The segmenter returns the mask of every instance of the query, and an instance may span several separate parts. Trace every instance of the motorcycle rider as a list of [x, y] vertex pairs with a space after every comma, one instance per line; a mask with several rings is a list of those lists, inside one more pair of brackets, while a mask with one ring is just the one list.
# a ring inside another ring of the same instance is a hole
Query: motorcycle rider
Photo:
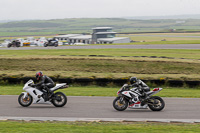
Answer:
[[138, 79], [135, 77], [131, 77], [130, 80], [131, 85], [129, 86], [134, 87], [138, 87], [139, 90], [141, 94], [141, 98], [144, 99], [146, 98], [146, 93], [144, 93], [150, 91], [150, 89], [142, 80]]
[[[43, 92], [44, 95], [43, 96], [45, 101], [49, 100], [48, 99], [48, 96], [49, 98], [51, 91], [50, 93], [50, 88], [52, 88], [56, 85], [55, 84], [51, 78], [45, 75], [42, 75], [44, 74], [40, 71], [36, 73], [36, 80], [40, 82], [39, 83], [31, 85], [33, 87], [35, 87]], [[42, 90], [44, 89], [45, 91]]]

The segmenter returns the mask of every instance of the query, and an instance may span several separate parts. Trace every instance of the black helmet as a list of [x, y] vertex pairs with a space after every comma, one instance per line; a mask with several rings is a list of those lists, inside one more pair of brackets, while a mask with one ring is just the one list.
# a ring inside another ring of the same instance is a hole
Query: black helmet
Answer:
[[135, 77], [131, 77], [130, 79], [130, 83], [133, 84], [137, 82], [137, 78]]
[[36, 73], [36, 79], [39, 80], [40, 80], [43, 75], [44, 74], [40, 71]]

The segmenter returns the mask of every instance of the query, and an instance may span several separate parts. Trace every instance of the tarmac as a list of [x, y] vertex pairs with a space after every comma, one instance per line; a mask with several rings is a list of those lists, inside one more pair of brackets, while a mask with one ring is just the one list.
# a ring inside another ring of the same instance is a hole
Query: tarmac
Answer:
[[152, 111], [149, 109], [128, 109], [124, 111], [117, 111], [113, 108], [112, 103], [115, 97], [106, 97], [84, 96], [68, 96], [68, 102], [65, 106], [61, 108], [57, 108], [50, 104], [33, 104], [28, 107], [22, 107], [19, 105], [17, 100], [18, 96], [0, 96], [0, 120], [13, 120], [36, 121], [83, 121], [90, 122], [94, 121], [101, 122], [155, 122], [178, 123], [200, 123], [200, 116], [199, 112], [200, 108], [200, 98], [163, 98], [165, 102], [166, 106], [163, 110], [158, 112], [156, 111]]

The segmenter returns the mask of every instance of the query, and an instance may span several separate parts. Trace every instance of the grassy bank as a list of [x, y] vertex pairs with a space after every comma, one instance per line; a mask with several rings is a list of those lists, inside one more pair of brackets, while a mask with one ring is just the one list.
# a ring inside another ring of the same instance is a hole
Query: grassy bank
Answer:
[[158, 79], [162, 78], [167, 79], [190, 80], [199, 80], [200, 66], [200, 50], [169, 50], [171, 49], [165, 50], [131, 49], [67, 49], [60, 50], [0, 50], [0, 77], [26, 77], [24, 76], [32, 77], [36, 71], [42, 71], [46, 74], [53, 77], [68, 77], [72, 78], [81, 77], [114, 78], [127, 78], [133, 76], [137, 76], [138, 78], [149, 79]]
[[181, 74], [199, 74], [200, 72], [200, 63], [191, 63], [175, 62], [153, 61], [148, 61], [140, 60], [142, 61], [130, 60], [126, 60], [104, 59], [90, 59], [86, 58], [78, 59], [77, 58], [53, 59], [49, 58], [51, 59], [0, 59], [1, 64], [0, 66], [0, 70], [2, 71], [6, 70], [17, 71], [25, 70], [23, 71], [35, 71], [39, 70], [46, 71], [68, 71], [83, 72], [104, 73], [125, 73], [146, 74], [174, 74], [172, 73]]
[[132, 43], [133, 44], [200, 44], [200, 41], [198, 37], [200, 34], [200, 33], [154, 33], [150, 34], [151, 33], [147, 34], [121, 34], [117, 36], [128, 37], [132, 40], [136, 42]]
[[6, 50], [0, 49], [0, 58], [31, 58], [51, 57], [57, 57], [57, 58], [65, 56], [78, 56], [82, 55], [86, 56], [91, 55], [96, 55], [115, 56], [113, 57], [118, 58], [121, 56], [136, 56], [140, 57], [142, 56], [149, 57], [153, 56], [158, 57], [164, 57], [177, 58], [196, 59], [200, 59], [200, 51], [198, 48], [197, 50], [193, 49], [61, 49], [57, 50], [53, 49], [41, 50]]
[[15, 59], [7, 59], [3, 58], [5, 59], [0, 59], [1, 64], [0, 67], [0, 77], [14, 77], [18, 78], [25, 77], [33, 77], [37, 71], [43, 71], [46, 75], [54, 77], [75, 78], [85, 77], [106, 78], [128, 78], [132, 76], [140, 76], [137, 78], [148, 79], [158, 79], [162, 78], [167, 79], [190, 80], [197, 80], [199, 79], [198, 75], [200, 74], [200, 62], [194, 62], [196, 61], [188, 62], [174, 62], [173, 60], [169, 61], [144, 60], [118, 59], [86, 58], [39, 58], [21, 59], [23, 58]]
[[[117, 91], [121, 88], [119, 87], [108, 87], [90, 86], [69, 86], [71, 87], [62, 90], [58, 90], [64, 92], [66, 95], [71, 96], [117, 96]], [[184, 88], [163, 87], [162, 87], [163, 89], [158, 95], [162, 97], [173, 97], [192, 98], [200, 98], [200, 88], [190, 88], [190, 89], [186, 87]], [[23, 86], [24, 85], [0, 85], [0, 95], [18, 95], [25, 90], [22, 90]]]
[[200, 125], [198, 124], [178, 124], [158, 123], [148, 123], [136, 122], [132, 123], [112, 122], [35, 122], [15, 121], [0, 121], [0, 132], [9, 132], [22, 133], [27, 132], [25, 133], [34, 132], [45, 132], [52, 133], [56, 132], [58, 133], [62, 132], [75, 133], [113, 133], [111, 132], [118, 133], [130, 133], [134, 132], [147, 133], [189, 133], [187, 132], [193, 133], [200, 132]]

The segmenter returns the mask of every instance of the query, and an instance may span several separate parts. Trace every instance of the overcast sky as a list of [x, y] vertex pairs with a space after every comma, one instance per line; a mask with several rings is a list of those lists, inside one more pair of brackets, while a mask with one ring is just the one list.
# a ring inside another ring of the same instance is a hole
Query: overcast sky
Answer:
[[97, 18], [108, 17], [121, 17], [134, 16], [132, 17], [139, 16], [163, 16], [172, 15], [195, 14], [200, 14], [200, 0], [0, 0], [0, 20], [13, 20], [36, 19], [46, 19], [69, 18], [89, 18], [93, 17]]

